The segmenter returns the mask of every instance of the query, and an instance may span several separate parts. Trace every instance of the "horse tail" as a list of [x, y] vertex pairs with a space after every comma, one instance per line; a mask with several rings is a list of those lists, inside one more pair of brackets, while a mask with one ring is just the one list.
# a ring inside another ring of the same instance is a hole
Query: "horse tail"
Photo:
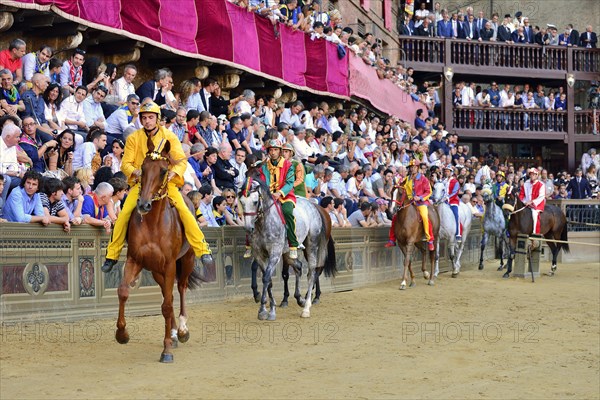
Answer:
[[[199, 288], [203, 282], [209, 282], [201, 274], [197, 268], [193, 268], [191, 272], [187, 278], [187, 285], [188, 289], [193, 290]], [[176, 277], [177, 281], [180, 281], [182, 273], [183, 268], [182, 267], [182, 259], [176, 260]]]
[[[565, 219], [564, 222], [563, 228], [561, 232], [560, 240], [563, 241], [567, 242], [568, 240], [568, 224]], [[570, 252], [569, 245], [568, 243], [561, 243], [561, 247], [560, 247], [565, 253], [569, 253]]]
[[334, 277], [337, 272], [337, 266], [335, 250], [335, 243], [332, 236], [330, 236], [327, 243], [327, 255], [325, 260], [324, 271], [326, 277]]

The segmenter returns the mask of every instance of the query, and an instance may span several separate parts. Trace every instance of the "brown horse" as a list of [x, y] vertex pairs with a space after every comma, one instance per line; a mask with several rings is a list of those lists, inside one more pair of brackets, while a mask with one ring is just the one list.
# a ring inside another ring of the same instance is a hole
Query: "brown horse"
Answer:
[[[409, 287], [415, 287], [414, 275], [411, 263], [411, 259], [413, 252], [416, 246], [421, 252], [422, 256], [422, 269], [424, 279], [429, 279], [428, 284], [433, 287], [434, 283], [435, 251], [428, 251], [426, 243], [422, 239], [425, 235], [422, 221], [417, 207], [404, 196], [403, 189], [399, 189], [397, 193], [396, 222], [394, 225], [396, 240], [404, 256], [404, 261], [403, 276], [400, 288], [402, 290], [406, 289], [406, 285], [407, 271], [409, 271], [411, 280]], [[437, 211], [434, 206], [428, 206], [429, 216], [434, 235], [434, 248], [437, 248], [437, 244], [439, 237], [440, 220]], [[430, 264], [430, 272], [426, 271], [426, 253], [429, 252]]]
[[[509, 243], [510, 251], [510, 256], [507, 262], [507, 270], [503, 277], [507, 279], [512, 271], [512, 263], [515, 252], [518, 234], [525, 234], [530, 235], [533, 231], [533, 217], [531, 212], [518, 197], [518, 192], [512, 191], [506, 198], [506, 204], [510, 205], [512, 210], [509, 220], [508, 229], [510, 237]], [[568, 231], [566, 217], [559, 207], [552, 205], [546, 205], [544, 211], [540, 213], [540, 233], [545, 239], [566, 241], [568, 240], [567, 229]], [[561, 243], [547, 242], [552, 254], [552, 264], [549, 276], [553, 276], [557, 268], [557, 258], [561, 249], [568, 254], [569, 248], [568, 243]]]
[[[142, 166], [139, 200], [128, 224], [128, 243], [127, 258], [122, 281], [118, 289], [119, 303], [119, 312], [117, 324], [116, 340], [123, 345], [129, 341], [124, 314], [125, 303], [129, 295], [129, 288], [137, 278], [143, 268], [151, 272], [154, 279], [160, 285], [163, 295], [162, 312], [165, 322], [164, 348], [160, 358], [160, 362], [173, 362], [172, 348], [177, 346], [177, 341], [186, 342], [189, 338], [189, 331], [186, 325], [187, 319], [185, 304], [185, 290], [197, 287], [202, 280], [199, 273], [194, 270], [195, 255], [185, 238], [183, 225], [175, 208], [170, 205], [167, 195], [168, 173], [168, 166], [181, 160], [175, 161], [169, 158], [170, 142], [166, 142], [161, 152], [155, 152], [155, 146], [149, 136], [148, 143], [148, 152]], [[173, 306], [173, 287], [176, 278], [180, 299], [179, 330], [175, 320]], [[191, 207], [191, 203], [185, 202]]]

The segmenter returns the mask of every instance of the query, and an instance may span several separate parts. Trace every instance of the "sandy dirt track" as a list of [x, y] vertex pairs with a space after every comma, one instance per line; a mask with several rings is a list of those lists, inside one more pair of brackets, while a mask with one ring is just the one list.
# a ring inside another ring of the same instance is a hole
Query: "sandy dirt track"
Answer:
[[213, 399], [328, 398], [600, 398], [600, 266], [596, 264], [560, 265], [557, 277], [541, 277], [533, 285], [529, 279], [501, 279], [495, 263], [487, 263], [484, 271], [464, 271], [457, 280], [441, 274], [434, 288], [421, 279], [416, 288], [401, 292], [397, 281], [348, 292], [323, 295], [323, 303], [313, 307], [312, 318], [300, 319], [300, 308], [295, 305], [278, 310], [277, 322], [264, 322], [256, 320], [257, 306], [250, 298], [233, 300], [225, 303], [193, 306], [190, 311], [191, 340], [174, 351], [175, 364], [159, 364], [163, 326], [162, 316], [128, 318], [131, 340], [128, 345], [118, 345], [113, 337], [116, 319], [81, 321], [72, 324], [6, 325], [2, 327], [0, 358], [0, 399], [86, 399], [209, 398]]

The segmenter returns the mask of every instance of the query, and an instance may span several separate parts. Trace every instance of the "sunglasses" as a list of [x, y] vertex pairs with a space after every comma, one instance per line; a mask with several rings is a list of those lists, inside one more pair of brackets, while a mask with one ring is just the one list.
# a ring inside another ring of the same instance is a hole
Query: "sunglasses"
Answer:
[[236, 197], [233, 195], [227, 195], [226, 197], [227, 199], [234, 198]]
[[131, 102], [132, 105], [136, 106], [140, 105], [140, 102]]

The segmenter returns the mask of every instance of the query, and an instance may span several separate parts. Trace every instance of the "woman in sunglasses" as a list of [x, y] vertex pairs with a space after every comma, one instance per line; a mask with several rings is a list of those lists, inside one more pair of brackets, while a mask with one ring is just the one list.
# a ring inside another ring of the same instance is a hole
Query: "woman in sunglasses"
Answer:
[[224, 197], [226, 202], [225, 217], [227, 225], [242, 226], [243, 224], [242, 220], [239, 217], [237, 200], [235, 192], [233, 189], [225, 188], [222, 192], [222, 196]]

